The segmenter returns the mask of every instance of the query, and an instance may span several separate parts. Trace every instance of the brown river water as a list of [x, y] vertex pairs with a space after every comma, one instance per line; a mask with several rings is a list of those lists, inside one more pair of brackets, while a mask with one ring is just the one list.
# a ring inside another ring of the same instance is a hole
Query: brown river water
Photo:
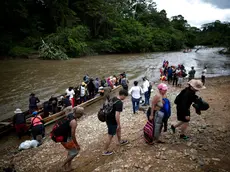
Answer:
[[192, 65], [197, 70], [196, 77], [200, 77], [202, 69], [206, 64], [208, 67], [207, 77], [211, 77], [225, 75], [230, 75], [230, 57], [217, 54], [218, 48], [211, 49], [199, 50], [196, 54], [194, 51], [190, 53], [175, 52], [159, 53], [115, 55], [109, 55], [85, 57], [63, 61], [25, 60], [20, 59], [18, 60], [10, 60], [0, 61], [0, 82], [1, 80], [0, 89], [0, 121], [14, 115], [13, 112], [17, 107], [23, 110], [28, 110], [28, 99], [31, 92], [34, 92], [40, 99], [42, 101], [49, 99], [51, 95], [59, 95], [65, 92], [65, 89], [70, 86], [77, 86], [82, 80], [83, 76], [87, 73], [91, 77], [99, 77], [108, 76], [121, 73], [121, 72], [126, 71], [129, 79], [132, 80], [136, 79], [140, 81], [142, 76], [147, 76], [152, 81], [157, 81], [159, 77], [159, 69], [162, 65], [164, 59], [169, 61], [170, 65], [184, 64], [184, 65], [188, 71]]

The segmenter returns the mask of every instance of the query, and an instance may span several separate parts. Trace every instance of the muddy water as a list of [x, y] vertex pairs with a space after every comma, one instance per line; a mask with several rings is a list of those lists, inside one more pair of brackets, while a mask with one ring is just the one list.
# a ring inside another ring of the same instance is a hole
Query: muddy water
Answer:
[[204, 65], [208, 65], [208, 77], [224, 75], [230, 75], [230, 58], [225, 56], [219, 55], [215, 52], [219, 49], [207, 49], [198, 51], [198, 53], [193, 52], [189, 53], [176, 52], [126, 55], [114, 55], [96, 56], [73, 59], [66, 61], [53, 61], [31, 60], [9, 60], [0, 62], [0, 82], [1, 80], [0, 89], [0, 120], [4, 119], [13, 115], [13, 111], [18, 107], [24, 110], [28, 109], [28, 98], [30, 93], [33, 92], [39, 97], [41, 101], [47, 100], [52, 94], [58, 94], [63, 93], [68, 86], [75, 86], [79, 84], [86, 73], [93, 77], [102, 77], [120, 73], [121, 72], [126, 71], [129, 79], [139, 79], [146, 74], [152, 81], [159, 79], [159, 69], [161, 66], [164, 59], [168, 60], [171, 65], [184, 64], [188, 71], [192, 65], [197, 69], [196, 77], [200, 77], [200, 75]]

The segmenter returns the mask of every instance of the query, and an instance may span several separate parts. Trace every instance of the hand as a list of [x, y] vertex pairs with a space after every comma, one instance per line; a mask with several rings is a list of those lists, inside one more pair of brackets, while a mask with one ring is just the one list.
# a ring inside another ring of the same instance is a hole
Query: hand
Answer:
[[186, 116], [185, 119], [189, 121], [190, 120], [190, 116]]
[[153, 120], [153, 115], [150, 115], [149, 118], [149, 120]]

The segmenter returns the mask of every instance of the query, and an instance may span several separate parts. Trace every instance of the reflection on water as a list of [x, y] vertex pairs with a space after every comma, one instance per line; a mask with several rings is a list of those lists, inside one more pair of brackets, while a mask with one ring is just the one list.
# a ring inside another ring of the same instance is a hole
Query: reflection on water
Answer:
[[79, 84], [86, 73], [93, 77], [102, 77], [117, 74], [126, 71], [130, 79], [136, 78], [139, 79], [144, 75], [148, 76], [152, 81], [159, 79], [159, 69], [162, 65], [164, 59], [169, 61], [171, 65], [184, 64], [187, 70], [189, 70], [191, 66], [195, 66], [197, 72], [196, 77], [199, 77], [202, 70], [206, 64], [208, 67], [208, 77], [213, 76], [226, 75], [230, 74], [230, 58], [216, 54], [217, 49], [208, 49], [206, 50], [201, 50], [196, 53], [195, 52], [189, 53], [176, 52], [126, 55], [114, 55], [96, 56], [73, 59], [66, 61], [53, 61], [31, 60], [14, 60], [0, 61], [0, 78], [1, 82], [0, 87], [0, 120], [1, 120], [13, 115], [13, 111], [18, 107], [26, 111], [28, 104], [28, 98], [31, 92], [36, 93], [40, 100], [46, 100], [53, 94], [58, 94], [63, 93], [68, 86], [75, 86]]

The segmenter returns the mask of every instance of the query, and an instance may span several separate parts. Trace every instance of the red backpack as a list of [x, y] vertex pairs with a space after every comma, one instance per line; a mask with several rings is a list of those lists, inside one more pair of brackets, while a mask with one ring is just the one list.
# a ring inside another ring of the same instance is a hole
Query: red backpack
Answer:
[[153, 144], [154, 133], [153, 135], [154, 131], [154, 123], [152, 119], [152, 121], [148, 120], [146, 124], [146, 126], [145, 124], [143, 131], [144, 129], [144, 139], [147, 144]]
[[74, 119], [75, 119], [72, 113], [70, 114], [66, 117], [65, 118], [60, 120], [57, 122], [56, 123], [53, 127], [51, 133], [50, 131], [50, 136], [53, 141], [56, 142], [66, 142], [68, 137], [71, 135], [71, 131], [70, 122]]

